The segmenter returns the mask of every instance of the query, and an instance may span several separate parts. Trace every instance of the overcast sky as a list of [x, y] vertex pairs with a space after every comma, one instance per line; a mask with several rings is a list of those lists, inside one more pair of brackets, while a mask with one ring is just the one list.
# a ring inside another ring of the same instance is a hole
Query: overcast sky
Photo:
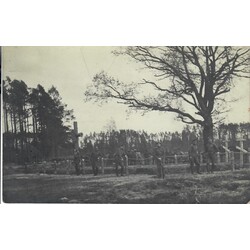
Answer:
[[[93, 76], [103, 70], [109, 74], [122, 81], [129, 82], [141, 79], [141, 75], [146, 73], [138, 68], [139, 66], [127, 58], [113, 55], [111, 52], [116, 47], [3, 47], [3, 73], [4, 77], [8, 76], [12, 79], [22, 80], [30, 87], [36, 87], [38, 83], [45, 87], [46, 90], [53, 85], [57, 88], [62, 98], [64, 103], [68, 104], [68, 108], [73, 109], [78, 123], [79, 130], [85, 134], [90, 132], [103, 130], [104, 127], [110, 119], [114, 119], [116, 123], [117, 129], [126, 129], [145, 130], [149, 132], [170, 131], [179, 131], [183, 128], [184, 124], [174, 119], [175, 115], [171, 114], [152, 112], [142, 116], [136, 112], [128, 116], [126, 112], [126, 107], [114, 102], [100, 106], [92, 103], [86, 103], [83, 101], [85, 88], [92, 82]], [[250, 107], [250, 81], [245, 79], [236, 80], [236, 86], [228, 95], [228, 99], [237, 97], [240, 101], [230, 104], [231, 110], [226, 116], [226, 122], [250, 122], [250, 113], [247, 108]]]

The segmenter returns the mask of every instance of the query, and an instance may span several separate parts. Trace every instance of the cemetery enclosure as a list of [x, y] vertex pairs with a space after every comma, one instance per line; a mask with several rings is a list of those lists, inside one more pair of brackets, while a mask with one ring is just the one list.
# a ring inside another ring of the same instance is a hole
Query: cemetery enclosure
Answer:
[[143, 173], [121, 177], [117, 177], [113, 174], [107, 174], [98, 176], [86, 175], [77, 176], [73, 175], [24, 174], [9, 174], [4, 176], [3, 181], [3, 198], [4, 202], [26, 203], [167, 203], [247, 203], [250, 199], [250, 169], [244, 169], [233, 171], [222, 171], [211, 174], [192, 175], [184, 172], [176, 174], [169, 172], [164, 180], [157, 179], [154, 175], [144, 174]]
[[[75, 170], [72, 156], [52, 161], [28, 164], [24, 165], [24, 166], [12, 164], [3, 164], [3, 173], [6, 174], [21, 173], [25, 173], [29, 174], [31, 173], [54, 174], [74, 174]], [[215, 161], [217, 166], [217, 170], [227, 170], [244, 169], [242, 168], [250, 169], [250, 153], [246, 151], [247, 152], [235, 152], [228, 150], [228, 152], [223, 153], [217, 152], [215, 156]], [[156, 169], [155, 164], [153, 157], [143, 158], [128, 158], [126, 155], [124, 162], [125, 170], [126, 174], [133, 174], [142, 173], [155, 174]], [[189, 158], [187, 154], [181, 155], [175, 155], [166, 157], [162, 159], [166, 173], [189, 173]], [[114, 158], [108, 158], [100, 157], [97, 163], [99, 170], [99, 174], [109, 174], [114, 173]], [[88, 159], [83, 159], [81, 163], [81, 174], [91, 174], [92, 170], [90, 163]], [[200, 154], [200, 161], [202, 169], [205, 169], [206, 160], [203, 154]]]

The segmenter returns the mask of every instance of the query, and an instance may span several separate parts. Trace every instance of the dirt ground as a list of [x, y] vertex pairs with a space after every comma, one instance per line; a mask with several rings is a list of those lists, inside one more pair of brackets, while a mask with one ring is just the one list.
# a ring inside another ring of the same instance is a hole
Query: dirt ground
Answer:
[[216, 204], [224, 203], [228, 204], [237, 203], [244, 204], [250, 202], [250, 169], [244, 169], [235, 171], [220, 171], [213, 174], [208, 174], [204, 173], [200, 175], [196, 174], [192, 176], [190, 173], [174, 174], [168, 174], [164, 180], [157, 179], [154, 175], [144, 174], [132, 174], [128, 176], [121, 177], [117, 177], [113, 174], [109, 174], [94, 176], [89, 174], [78, 176], [73, 175], [21, 174], [23, 173], [5, 175], [3, 179], [3, 200], [7, 203], [98, 203], [147, 204], [154, 204], [158, 203], [167, 204], [183, 204], [187, 203]]

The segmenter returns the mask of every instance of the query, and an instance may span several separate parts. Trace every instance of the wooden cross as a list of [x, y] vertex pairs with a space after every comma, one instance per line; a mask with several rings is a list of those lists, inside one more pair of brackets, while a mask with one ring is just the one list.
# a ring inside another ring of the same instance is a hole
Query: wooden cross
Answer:
[[244, 149], [244, 144], [243, 144], [245, 140], [243, 137], [242, 133], [239, 138], [236, 139], [236, 141], [240, 143], [240, 147], [236, 146], [236, 148], [240, 150], [240, 166], [242, 169], [244, 162], [244, 158], [243, 153], [249, 153], [245, 150]]
[[225, 160], [228, 164], [229, 161], [229, 157], [230, 151], [228, 148], [229, 144], [229, 136], [230, 135], [226, 134], [225, 139], [225, 147], [223, 147], [225, 150]]
[[243, 143], [245, 140], [243, 137], [243, 135], [241, 135], [235, 140], [240, 143], [240, 148], [243, 149]]
[[72, 131], [72, 137], [74, 145], [74, 149], [79, 149], [79, 137], [83, 136], [83, 135], [82, 133], [78, 133], [78, 127], [77, 122], [74, 122], [74, 129]]

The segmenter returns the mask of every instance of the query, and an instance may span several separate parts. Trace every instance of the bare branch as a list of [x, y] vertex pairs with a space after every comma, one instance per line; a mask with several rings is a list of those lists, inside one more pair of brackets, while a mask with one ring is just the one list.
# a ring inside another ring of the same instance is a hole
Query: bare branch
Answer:
[[[191, 124], [195, 123], [206, 127], [213, 126], [213, 118], [218, 116], [223, 113], [218, 104], [225, 94], [229, 92], [233, 86], [233, 79], [237, 77], [250, 77], [250, 56], [249, 58], [250, 49], [245, 47], [224, 47], [190, 46], [186, 47], [176, 46], [165, 47], [147, 46], [124, 47], [118, 54], [128, 56], [140, 64], [153, 73], [154, 79], [143, 79], [142, 82], [131, 84], [123, 83], [109, 77], [104, 73], [97, 74], [94, 78], [92, 86], [85, 92], [86, 100], [103, 101], [107, 101], [107, 99], [115, 99], [132, 108], [145, 111], [150, 111], [154, 110], [159, 111], [176, 113], [178, 117], [182, 122]], [[143, 92], [145, 85], [153, 87], [152, 92], [148, 93]], [[187, 103], [192, 110], [192, 112], [185, 108]], [[198, 120], [196, 117], [202, 117]]]

